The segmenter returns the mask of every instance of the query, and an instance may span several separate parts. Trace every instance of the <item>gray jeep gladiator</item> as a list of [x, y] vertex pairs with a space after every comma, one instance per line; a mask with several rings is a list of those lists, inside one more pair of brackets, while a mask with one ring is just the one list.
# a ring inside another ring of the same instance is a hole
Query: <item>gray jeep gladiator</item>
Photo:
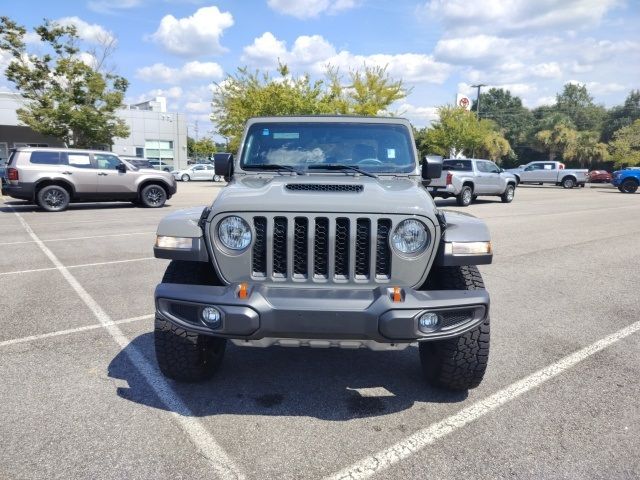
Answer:
[[438, 210], [424, 185], [441, 174], [442, 158], [429, 156], [419, 162], [409, 121], [395, 118], [331, 116], [253, 118], [247, 122], [238, 156], [220, 158], [215, 167], [229, 181], [211, 205], [172, 213], [159, 223], [154, 256], [172, 260], [155, 292], [155, 352], [162, 374], [179, 381], [200, 381], [211, 377], [220, 366], [228, 340], [239, 346], [291, 346], [365, 348], [376, 350], [401, 350], [417, 342], [424, 375], [431, 384], [462, 391], [480, 385], [487, 365], [489, 349], [489, 297], [476, 265], [492, 263], [490, 236], [484, 222], [468, 214]]

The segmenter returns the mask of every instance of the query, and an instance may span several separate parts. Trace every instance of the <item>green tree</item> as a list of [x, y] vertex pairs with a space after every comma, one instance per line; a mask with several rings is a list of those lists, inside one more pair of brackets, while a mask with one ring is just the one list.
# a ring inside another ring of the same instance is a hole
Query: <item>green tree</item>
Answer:
[[609, 157], [608, 145], [599, 141], [600, 136], [599, 132], [593, 132], [585, 131], [583, 132], [577, 132], [576, 143], [575, 147], [564, 155], [564, 159], [577, 162], [581, 168], [585, 168], [597, 163], [607, 161]]
[[[481, 110], [479, 118], [492, 120], [497, 124], [510, 144], [514, 149], [518, 146], [527, 142], [527, 138], [530, 131], [534, 126], [534, 117], [530, 110], [525, 107], [519, 97], [513, 96], [509, 90], [505, 90], [501, 88], [491, 88], [487, 92], [480, 95]], [[477, 111], [477, 101], [473, 102], [472, 111]]]
[[7, 17], [0, 17], [0, 49], [10, 54], [12, 59], [6, 70], [6, 78], [14, 83], [18, 91], [26, 101], [24, 107], [17, 110], [18, 120], [37, 132], [59, 138], [69, 145], [76, 147], [95, 147], [113, 144], [113, 138], [129, 136], [129, 130], [124, 121], [116, 116], [115, 112], [122, 104], [129, 83], [122, 76], [100, 71], [102, 62], [97, 60], [92, 66], [82, 60], [77, 32], [75, 26], [62, 26], [48, 20], [34, 30], [44, 44], [48, 46], [47, 53], [39, 55], [27, 52], [25, 40], [26, 29]]
[[447, 156], [454, 156], [460, 154], [472, 157], [477, 155], [488, 157], [496, 161], [510, 152], [510, 147], [508, 142], [498, 130], [497, 125], [489, 120], [478, 120], [476, 114], [454, 106], [443, 106], [438, 109], [439, 119], [428, 128], [417, 131], [416, 136], [417, 147], [422, 156], [431, 153]]
[[564, 85], [563, 91], [556, 95], [556, 103], [553, 110], [570, 118], [572, 122], [579, 131], [594, 131], [601, 132], [607, 114], [606, 109], [602, 106], [595, 104], [585, 85], [568, 83]]
[[212, 120], [217, 127], [217, 133], [229, 140], [229, 149], [234, 152], [238, 149], [241, 135], [246, 121], [252, 116], [285, 115], [342, 114], [356, 114], [369, 115], [384, 114], [391, 103], [406, 96], [402, 82], [391, 79], [384, 68], [372, 67], [364, 67], [363, 71], [357, 70], [349, 72], [349, 80], [346, 84], [336, 68], [327, 67], [325, 79], [312, 81], [309, 75], [292, 76], [287, 66], [282, 64], [278, 68], [279, 77], [273, 78], [268, 73], [252, 72], [245, 68], [241, 68], [233, 75], [227, 75], [226, 79], [218, 85], [213, 97], [213, 105]]
[[578, 134], [573, 128], [565, 123], [559, 122], [554, 125], [552, 129], [541, 130], [536, 133], [535, 137], [539, 150], [548, 154], [548, 158], [552, 161], [558, 158], [573, 158], [576, 150]]
[[624, 127], [631, 125], [635, 120], [640, 119], [640, 90], [632, 90], [627, 97], [623, 105], [614, 107], [608, 112], [607, 118], [602, 135], [602, 140], [608, 142], [613, 138], [613, 134], [618, 130]]
[[640, 118], [628, 126], [621, 129], [614, 133], [612, 142], [610, 144], [611, 159], [615, 162], [616, 167], [631, 166], [640, 166]]

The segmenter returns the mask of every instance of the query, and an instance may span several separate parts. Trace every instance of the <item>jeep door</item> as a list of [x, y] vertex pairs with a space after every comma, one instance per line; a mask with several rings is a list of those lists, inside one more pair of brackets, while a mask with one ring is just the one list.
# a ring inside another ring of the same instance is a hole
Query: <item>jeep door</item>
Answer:
[[91, 160], [90, 153], [68, 151], [61, 153], [61, 162], [63, 166], [61, 170], [62, 176], [66, 178], [74, 185], [75, 191], [77, 196], [88, 198], [94, 197], [97, 191], [98, 179], [98, 172]]
[[[135, 172], [129, 171], [116, 155], [107, 153], [93, 153], [94, 160], [99, 171], [98, 176], [98, 187], [97, 191], [100, 196], [107, 197], [134, 197], [137, 193], [137, 189], [136, 180], [137, 176]], [[125, 167], [124, 172], [117, 170], [120, 165]]]

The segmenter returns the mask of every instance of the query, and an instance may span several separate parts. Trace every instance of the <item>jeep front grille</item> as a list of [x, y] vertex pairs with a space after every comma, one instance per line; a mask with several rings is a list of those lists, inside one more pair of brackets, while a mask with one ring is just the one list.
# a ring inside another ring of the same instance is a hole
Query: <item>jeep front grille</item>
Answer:
[[276, 216], [269, 218], [262, 216], [254, 216], [253, 225], [256, 237], [251, 252], [252, 278], [263, 278], [284, 279], [339, 282], [353, 280], [389, 280], [391, 273], [391, 250], [389, 246], [389, 236], [392, 223], [390, 219], [382, 218], [377, 219], [345, 217], [303, 216], [288, 217]]

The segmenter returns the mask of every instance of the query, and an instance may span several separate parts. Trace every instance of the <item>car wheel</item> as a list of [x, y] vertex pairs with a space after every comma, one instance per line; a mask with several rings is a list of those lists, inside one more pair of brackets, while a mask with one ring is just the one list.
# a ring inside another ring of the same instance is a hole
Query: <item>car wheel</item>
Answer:
[[190, 181], [190, 176], [187, 174], [183, 174], [181, 178], [181, 181], [186, 182]]
[[635, 193], [638, 189], [639, 183], [631, 179], [626, 179], [628, 180], [623, 181], [621, 185], [622, 190], [620, 190], [624, 193]]
[[513, 200], [515, 192], [515, 188], [513, 184], [509, 184], [501, 196], [501, 201], [504, 203], [511, 203]]
[[46, 211], [53, 212], [63, 211], [67, 208], [70, 202], [70, 196], [68, 191], [64, 187], [57, 185], [50, 185], [44, 187], [37, 192], [37, 204]]
[[[161, 318], [155, 317], [154, 342], [156, 358], [161, 372], [166, 376], [180, 382], [194, 382], [201, 381], [211, 378], [220, 367], [224, 356], [227, 339], [189, 332], [176, 326]], [[210, 264], [198, 262], [178, 261], [172, 261], [167, 268], [161, 283], [173, 283], [189, 285], [207, 285], [219, 283]]]
[[[487, 367], [490, 341], [490, 320], [488, 314], [486, 319], [474, 329], [460, 336], [444, 340], [419, 342], [419, 352], [424, 378], [430, 383], [437, 386], [453, 390], [466, 390], [477, 387], [481, 383]], [[432, 271], [431, 288], [442, 290], [475, 290], [484, 289], [484, 284], [481, 276], [476, 266], [458, 266], [454, 267], [440, 267]]]
[[221, 182], [222, 180], [222, 176], [218, 175], [215, 175], [213, 179], [216, 182]]
[[462, 187], [461, 191], [456, 197], [458, 206], [463, 206], [465, 207], [471, 204], [473, 199], [473, 191], [471, 187], [467, 185]]
[[566, 189], [570, 189], [574, 188], [575, 184], [575, 180], [571, 177], [567, 177], [562, 180], [562, 187]]
[[620, 192], [625, 193], [623, 188], [622, 186], [618, 186], [617, 188]]
[[167, 195], [166, 190], [161, 186], [156, 184], [152, 184], [144, 187], [140, 193], [140, 200], [145, 207], [152, 208], [158, 208], [162, 207], [165, 203], [167, 199]]

